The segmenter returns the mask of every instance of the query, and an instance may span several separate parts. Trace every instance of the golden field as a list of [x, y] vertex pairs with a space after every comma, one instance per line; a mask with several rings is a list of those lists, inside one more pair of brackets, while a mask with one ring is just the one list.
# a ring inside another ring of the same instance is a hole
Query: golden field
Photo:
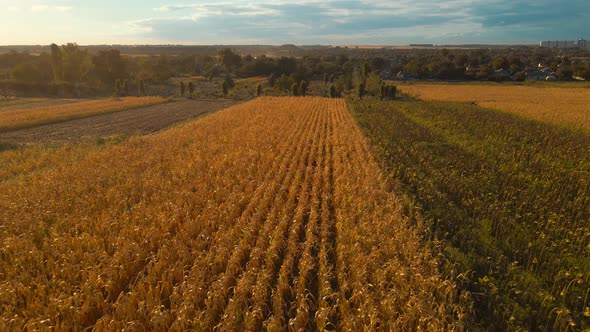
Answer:
[[590, 129], [590, 90], [581, 88], [540, 88], [510, 85], [502, 86], [476, 85], [400, 85], [400, 91], [427, 100], [466, 102], [474, 102], [480, 106], [508, 112], [540, 121], [581, 128]]
[[86, 117], [94, 115], [125, 110], [133, 108], [157, 104], [162, 103], [168, 100], [160, 97], [126, 97], [122, 98], [101, 99], [60, 105], [53, 105], [41, 107], [8, 110], [0, 112], [0, 131], [12, 130], [50, 123]]
[[[123, 143], [83, 152], [74, 149], [75, 156], [52, 159], [52, 166], [19, 170], [16, 163], [0, 182], [0, 330], [124, 330], [324, 330], [447, 330], [462, 327], [463, 312], [454, 304], [455, 284], [440, 277], [437, 259], [420, 243], [420, 222], [410, 221], [401, 213], [402, 203], [391, 191], [357, 125], [341, 99], [268, 97], [241, 104], [153, 136], [134, 137]], [[21, 164], [26, 165], [27, 155], [21, 155]], [[37, 158], [34, 150], [29, 158]]]
[[236, 79], [236, 83], [250, 84], [254, 84], [263, 83], [267, 81], [269, 79], [266, 77], [249, 77], [251, 78], [246, 78]]

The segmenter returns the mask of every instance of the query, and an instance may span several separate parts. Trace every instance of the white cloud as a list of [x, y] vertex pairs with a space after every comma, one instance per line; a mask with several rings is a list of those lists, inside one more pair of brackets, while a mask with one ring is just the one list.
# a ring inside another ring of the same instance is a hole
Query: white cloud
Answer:
[[41, 11], [45, 11], [49, 9], [49, 6], [47, 5], [33, 5], [31, 8], [31, 10], [36, 12]]
[[[531, 20], [546, 22], [552, 19], [543, 12], [546, 3], [553, 0], [361, 0], [357, 1], [347, 0], [260, 0], [255, 2], [246, 0], [198, 1], [167, 4], [153, 9], [152, 18], [127, 23], [130, 33], [138, 37], [151, 38], [163, 41], [179, 41], [203, 43], [228, 43], [232, 41], [254, 41], [260, 43], [267, 41], [297, 43], [318, 43], [331, 44], [335, 43], [397, 44], [421, 42], [437, 43], [484, 43], [504, 40], [527, 41], [551, 32], [544, 24], [545, 31], [535, 28]], [[570, 0], [585, 2], [589, 0]]]
[[73, 9], [71, 8], [73, 7], [67, 6], [56, 6], [55, 9], [56, 10], [60, 12], [67, 12]]
[[31, 11], [36, 12], [45, 12], [49, 11], [58, 12], [67, 12], [72, 10], [73, 8], [70, 6], [51, 6], [43, 4], [36, 4], [31, 6]]
[[214, 3], [207, 3], [183, 5], [165, 5], [160, 7], [154, 8], [155, 11], [162, 12], [170, 12], [188, 10], [192, 11], [191, 18], [218, 15], [241, 16], [279, 15], [282, 13], [279, 10], [273, 9], [263, 4], [246, 3], [242, 4], [219, 2]]
[[153, 32], [153, 30], [152, 25], [155, 20], [156, 19], [149, 18], [147, 19], [139, 20], [128, 22], [127, 24], [131, 33], [136, 34], [144, 34], [148, 33]]

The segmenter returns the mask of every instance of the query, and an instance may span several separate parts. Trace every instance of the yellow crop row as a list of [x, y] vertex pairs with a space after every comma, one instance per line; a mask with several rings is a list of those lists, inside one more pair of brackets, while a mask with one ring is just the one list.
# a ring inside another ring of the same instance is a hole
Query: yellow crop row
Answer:
[[246, 78], [236, 79], [236, 83], [242, 83], [246, 84], [253, 83], [262, 83], [266, 81], [268, 79], [265, 77], [248, 77], [250, 78]]
[[73, 119], [86, 117], [98, 114], [121, 111], [127, 109], [151, 105], [165, 102], [168, 100], [160, 97], [127, 97], [123, 98], [116, 98], [86, 101], [70, 104], [58, 105], [34, 108], [28, 109], [12, 110], [0, 112], [0, 131], [11, 130]]
[[33, 145], [20, 147], [14, 150], [10, 149], [5, 151], [0, 151], [0, 182], [11, 180], [19, 177], [28, 176], [29, 174], [53, 167], [68, 160], [72, 162], [83, 157], [96, 147], [96, 145], [85, 144], [87, 145], [66, 146], [56, 147], [41, 145]]
[[538, 88], [523, 86], [499, 86], [455, 85], [403, 85], [399, 87], [402, 92], [427, 100], [473, 102], [480, 106], [512, 113], [533, 119], [557, 124], [590, 129], [590, 90], [579, 88]]
[[66, 158], [49, 167], [11, 181], [0, 182], [0, 330], [82, 330], [93, 327], [98, 330], [281, 330], [417, 330], [447, 330], [459, 327], [461, 311], [453, 305], [454, 284], [440, 277], [433, 254], [421, 245], [416, 225], [411, 226], [402, 214], [399, 199], [387, 190], [387, 184], [343, 100], [316, 98], [267, 98], [232, 107], [210, 116], [152, 136], [135, 137], [119, 145], [96, 149], [76, 158]]

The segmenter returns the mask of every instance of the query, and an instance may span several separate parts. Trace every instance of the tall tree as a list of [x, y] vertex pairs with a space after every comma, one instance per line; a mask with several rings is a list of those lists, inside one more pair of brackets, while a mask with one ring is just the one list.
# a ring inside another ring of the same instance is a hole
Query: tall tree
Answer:
[[365, 83], [363, 83], [361, 82], [358, 87], [358, 95], [359, 99], [362, 99], [364, 97], [365, 93]]
[[188, 87], [189, 97], [192, 97], [195, 90], [195, 86], [193, 82], [191, 80], [188, 84]]
[[301, 81], [299, 87], [299, 94], [304, 97], [305, 97], [307, 93], [308, 83], [307, 81]]
[[231, 72], [239, 67], [239, 66], [241, 62], [241, 56], [230, 49], [226, 48], [218, 52], [218, 63], [224, 66], [227, 72]]
[[297, 83], [293, 83], [291, 86], [291, 95], [294, 96], [298, 96], [299, 94], [298, 87]]
[[12, 72], [13, 77], [19, 82], [28, 83], [35, 83], [40, 81], [41, 77], [40, 73], [38, 69], [34, 64], [28, 63], [21, 63], [14, 68]]
[[138, 87], [139, 91], [138, 91], [140, 96], [144, 96], [146, 95], [145, 84], [143, 79], [140, 79], [138, 85]]
[[182, 80], [181, 82], [180, 80], [178, 90], [179, 90], [179, 94], [181, 97], [184, 96], [186, 87], [185, 88], [185, 84]]
[[117, 79], [122, 79], [127, 77], [127, 66], [125, 60], [121, 56], [119, 50], [113, 49], [102, 50], [93, 58], [94, 68], [94, 72], [97, 78], [105, 85], [110, 85]]
[[53, 72], [53, 77], [54, 81], [58, 82], [59, 81], [63, 81], [63, 61], [61, 51], [59, 47], [59, 46], [54, 43], [50, 45], [51, 51], [51, 60]]
[[337, 96], [336, 87], [332, 84], [331, 86], [330, 84], [329, 93], [329, 97], [332, 98], [336, 98]]
[[62, 46], [63, 70], [63, 78], [67, 81], [73, 83], [78, 83], [82, 82], [93, 68], [93, 64], [90, 56], [87, 50], [82, 50], [76, 43], [69, 43], [66, 45]]

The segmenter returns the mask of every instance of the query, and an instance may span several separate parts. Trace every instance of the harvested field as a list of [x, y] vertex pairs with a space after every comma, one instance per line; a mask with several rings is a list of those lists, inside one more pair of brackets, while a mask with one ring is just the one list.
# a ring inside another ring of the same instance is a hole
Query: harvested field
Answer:
[[462, 314], [453, 304], [454, 284], [439, 277], [436, 259], [420, 244], [419, 223], [409, 223], [396, 196], [390, 192], [375, 160], [343, 100], [315, 98], [259, 98], [155, 135], [135, 137], [122, 144], [89, 153], [76, 162], [66, 161], [44, 172], [0, 184], [0, 286], [0, 329], [115, 330], [274, 330], [448, 330], [460, 326], [455, 319]]
[[23, 128], [27, 128], [40, 125], [87, 117], [99, 114], [121, 111], [139, 107], [157, 104], [166, 102], [168, 100], [160, 97], [126, 97], [124, 98], [91, 100], [77, 103], [61, 105], [54, 105], [42, 107], [28, 108], [24, 105], [22, 109], [4, 111], [0, 112], [0, 132], [13, 130]]
[[581, 88], [538, 88], [512, 85], [504, 86], [469, 85], [421, 85], [404, 85], [400, 86], [401, 91], [425, 100], [468, 102], [474, 103], [480, 106], [507, 112], [541, 121], [574, 127], [590, 129], [590, 90]]
[[175, 124], [206, 113], [222, 109], [232, 105], [233, 101], [223, 100], [184, 100], [171, 103], [162, 104], [106, 114], [97, 115], [90, 117], [23, 129], [0, 133], [0, 140], [23, 142], [56, 141], [66, 141], [76, 142], [82, 140], [88, 140], [122, 134], [129, 135], [137, 133], [142, 134], [152, 133]]

